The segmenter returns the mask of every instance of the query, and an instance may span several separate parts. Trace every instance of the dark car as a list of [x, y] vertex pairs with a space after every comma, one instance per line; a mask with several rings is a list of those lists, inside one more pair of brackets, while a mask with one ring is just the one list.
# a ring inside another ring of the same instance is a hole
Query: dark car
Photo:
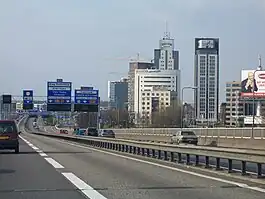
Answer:
[[114, 134], [113, 130], [109, 130], [103, 129], [104, 130], [100, 130], [100, 132], [99, 136], [104, 137], [111, 138], [115, 138], [115, 132]]
[[88, 127], [86, 131], [86, 132], [88, 136], [98, 136], [98, 132], [97, 128], [93, 127]]
[[16, 124], [14, 120], [0, 120], [0, 149], [16, 150], [15, 151], [15, 153], [19, 153], [19, 136], [17, 136], [21, 133], [19, 132]]

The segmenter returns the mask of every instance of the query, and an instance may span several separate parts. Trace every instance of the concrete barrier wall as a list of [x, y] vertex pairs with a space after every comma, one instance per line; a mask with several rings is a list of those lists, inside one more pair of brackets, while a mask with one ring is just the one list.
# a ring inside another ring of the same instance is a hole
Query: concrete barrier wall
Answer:
[[[252, 129], [250, 128], [190, 128], [182, 130], [189, 130], [193, 131], [199, 136], [204, 136], [225, 137], [233, 137], [237, 138], [250, 137], [252, 136]], [[136, 134], [134, 133], [141, 134], [153, 134], [151, 135], [158, 134], [162, 134], [167, 135], [167, 134], [171, 135], [176, 132], [180, 130], [180, 128], [130, 128], [126, 129], [111, 129], [117, 134], [123, 133], [124, 134]], [[253, 132], [253, 136], [255, 137], [264, 138], [265, 140], [265, 128], [254, 128]]]

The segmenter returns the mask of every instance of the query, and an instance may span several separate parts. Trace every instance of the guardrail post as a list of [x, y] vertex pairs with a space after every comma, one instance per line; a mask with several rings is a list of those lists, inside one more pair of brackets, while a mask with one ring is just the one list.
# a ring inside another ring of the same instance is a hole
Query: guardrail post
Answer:
[[209, 156], [205, 156], [205, 168], [209, 168], [210, 167], [209, 164]]
[[115, 150], [118, 150], [118, 146], [119, 148], [118, 144], [115, 144]]
[[262, 178], [262, 164], [261, 163], [257, 163], [257, 178]]
[[145, 156], [145, 148], [140, 149], [142, 150], [142, 156]]
[[140, 152], [141, 148], [139, 147], [137, 147], [137, 155], [139, 155], [141, 151]]
[[241, 161], [241, 175], [246, 175], [246, 161]]
[[155, 158], [156, 157], [155, 150], [156, 149], [152, 149], [152, 157]]
[[132, 153], [132, 146], [129, 146], [129, 153]]
[[189, 165], [190, 165], [190, 154], [186, 154], [186, 164]]
[[156, 158], [161, 159], [161, 150], [158, 150], [158, 157]]
[[126, 145], [122, 144], [122, 152], [125, 152], [125, 146]]
[[228, 159], [228, 173], [232, 173], [233, 172], [232, 167], [232, 159]]
[[214, 169], [218, 170], [221, 170], [220, 165], [220, 158], [218, 156], [216, 159], [216, 168]]
[[174, 158], [175, 160], [174, 156], [174, 152], [170, 152], [170, 161], [173, 162], [174, 162]]
[[129, 149], [127, 144], [125, 147], [126, 152], [128, 153]]
[[167, 151], [164, 151], [164, 160], [168, 160], [168, 156]]
[[195, 158], [195, 166], [199, 166], [199, 155], [196, 155]]
[[146, 150], [146, 153], [147, 157], [150, 157], [150, 151], [148, 147]]
[[178, 153], [178, 163], [182, 163], [182, 154], [180, 153]]
[[133, 154], [136, 154], [136, 148], [137, 147], [133, 146]]

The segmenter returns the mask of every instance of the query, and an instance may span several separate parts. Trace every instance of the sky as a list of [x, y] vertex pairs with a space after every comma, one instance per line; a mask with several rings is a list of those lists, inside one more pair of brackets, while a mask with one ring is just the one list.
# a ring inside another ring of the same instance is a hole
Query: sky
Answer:
[[[194, 77], [194, 37], [215, 37], [220, 39], [220, 101], [225, 101], [225, 81], [240, 80], [241, 69], [255, 69], [258, 64], [258, 53], [263, 58], [265, 66], [265, 0], [135, 0], [131, 1], [119, 0], [99, 0], [95, 1], [83, 0], [0, 0], [0, 93], [4, 94], [22, 95], [22, 89], [34, 89], [34, 95], [46, 96], [47, 81], [52, 81], [58, 78], [73, 82], [73, 89], [82, 86], [93, 86], [99, 89], [102, 100], [107, 98], [107, 80], [118, 80], [122, 77], [127, 75], [129, 57], [135, 57], [140, 52], [140, 58], [148, 60], [153, 59], [153, 49], [158, 48], [159, 42], [165, 31], [165, 22], [168, 22], [168, 29], [175, 40], [175, 48], [180, 51], [181, 86], [192, 86]], [[184, 97], [185, 101], [192, 102], [192, 91], [186, 90]]]

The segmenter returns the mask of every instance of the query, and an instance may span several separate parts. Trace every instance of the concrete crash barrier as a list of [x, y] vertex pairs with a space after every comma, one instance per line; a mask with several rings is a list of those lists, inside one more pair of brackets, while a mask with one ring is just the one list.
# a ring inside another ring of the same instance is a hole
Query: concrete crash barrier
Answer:
[[[254, 129], [254, 138], [251, 137], [251, 128], [243, 129], [244, 128], [230, 129], [218, 128], [214, 129], [214, 128], [208, 130], [204, 128], [205, 129], [182, 129], [185, 130], [194, 131], [198, 138], [198, 145], [206, 146], [219, 147], [237, 148], [242, 149], [250, 149], [265, 150], [265, 137], [263, 132], [265, 129]], [[171, 136], [180, 129], [142, 129], [112, 129], [115, 133], [116, 138], [136, 140], [143, 141], [149, 141], [167, 143], [171, 143]]]
[[[161, 144], [146, 142], [142, 142], [130, 140], [117, 139], [105, 138], [82, 136], [64, 135], [47, 133], [35, 132], [35, 134], [45, 136], [67, 140], [85, 144], [95, 147], [131, 154], [145, 156], [171, 162], [183, 163], [183, 156], [186, 156], [186, 160], [185, 164], [191, 164], [191, 156], [195, 158], [194, 166], [202, 166], [201, 163], [206, 168], [212, 168], [212, 165], [210, 165], [210, 158], [215, 158], [215, 164], [214, 166], [217, 171], [222, 170], [220, 164], [220, 160], [226, 160], [228, 165], [227, 169], [229, 173], [233, 173], [233, 162], [236, 161], [241, 163], [241, 167], [240, 171], [243, 176], [247, 174], [247, 163], [256, 164], [256, 176], [259, 178], [263, 177], [264, 171], [262, 167], [265, 163], [265, 151], [256, 151], [237, 149], [230, 149], [216, 148], [200, 146], [184, 146], [168, 144]], [[202, 163], [200, 160], [202, 157], [204, 160]]]

